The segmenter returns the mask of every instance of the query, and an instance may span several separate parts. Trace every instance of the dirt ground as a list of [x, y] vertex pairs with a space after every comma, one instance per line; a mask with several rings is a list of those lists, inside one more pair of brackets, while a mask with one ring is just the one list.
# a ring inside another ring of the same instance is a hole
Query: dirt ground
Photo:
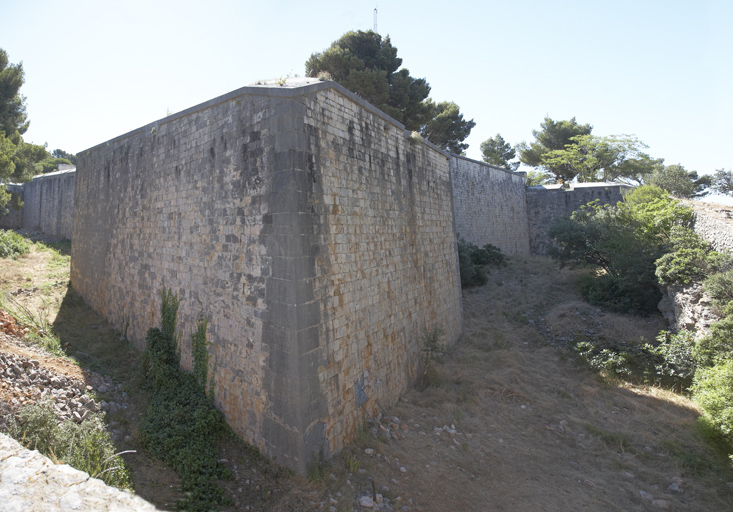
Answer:
[[[706, 444], [697, 425], [698, 407], [683, 395], [594, 373], [583, 366], [568, 347], [576, 340], [599, 336], [617, 340], [652, 339], [666, 325], [661, 317], [643, 318], [605, 313], [584, 303], [575, 291], [576, 271], [561, 270], [547, 258], [514, 259], [509, 266], [491, 271], [487, 285], [463, 291], [464, 333], [457, 345], [446, 352], [428, 388], [410, 390], [398, 404], [386, 411], [381, 425], [390, 429], [401, 439], [387, 441], [376, 425], [367, 425], [353, 445], [305, 478], [287, 474], [242, 443], [231, 439], [221, 445], [221, 456], [235, 477], [222, 483], [230, 503], [222, 510], [369, 510], [360, 506], [359, 499], [381, 497], [371, 510], [460, 511], [617, 511], [733, 511], [733, 472], [725, 455]], [[43, 281], [68, 280], [68, 274], [49, 279], [47, 264], [54, 256], [33, 254], [15, 261], [0, 261], [0, 285], [5, 293], [25, 289], [34, 291], [15, 295], [38, 304], [59, 304], [60, 311], [52, 322], [69, 356], [61, 366], [74, 363], [122, 384], [129, 396], [130, 408], [108, 420], [124, 427], [120, 449], [138, 449], [138, 454], [125, 457], [133, 471], [136, 492], [162, 508], [171, 509], [180, 492], [176, 475], [142, 450], [135, 440], [136, 425], [146, 407], [146, 396], [137, 393], [133, 379], [136, 355], [102, 319], [93, 314], [67, 286], [44, 286]], [[38, 297], [42, 293], [59, 289], [59, 296]]]

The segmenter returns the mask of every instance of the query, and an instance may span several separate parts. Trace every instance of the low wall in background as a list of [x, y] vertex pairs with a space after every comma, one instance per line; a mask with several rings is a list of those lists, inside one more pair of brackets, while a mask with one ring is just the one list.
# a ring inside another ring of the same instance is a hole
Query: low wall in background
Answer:
[[71, 169], [36, 176], [28, 183], [8, 185], [8, 189], [21, 195], [24, 204], [20, 211], [11, 210], [8, 215], [0, 218], [0, 227], [10, 229], [24, 229], [40, 231], [46, 234], [70, 239], [72, 235], [75, 182], [75, 170]]
[[602, 204], [609, 204], [614, 205], [621, 200], [623, 191], [632, 187], [616, 183], [589, 183], [587, 184], [576, 184], [567, 189], [558, 185], [527, 187], [526, 195], [530, 250], [532, 254], [546, 254], [552, 242], [549, 236], [549, 228], [556, 219], [570, 214], [589, 202], [597, 199]]
[[504, 253], [510, 256], [528, 255], [530, 250], [524, 173], [513, 172], [460, 156], [451, 154], [450, 160], [451, 178], [453, 186], [453, 208], [457, 234], [466, 240], [480, 247], [489, 244], [499, 247]]

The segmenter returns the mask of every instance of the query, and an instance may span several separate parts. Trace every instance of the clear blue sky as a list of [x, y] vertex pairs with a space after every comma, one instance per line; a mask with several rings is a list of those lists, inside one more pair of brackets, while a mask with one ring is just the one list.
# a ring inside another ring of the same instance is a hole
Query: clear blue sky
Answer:
[[[557, 120], [576, 117], [579, 122], [593, 124], [595, 135], [634, 134], [649, 145], [649, 154], [703, 173], [733, 168], [733, 1], [617, 0], [496, 1], [393, 1], [379, 5], [378, 28], [381, 35], [389, 35], [411, 75], [428, 79], [435, 101], [454, 100], [477, 124], [468, 140], [468, 156], [480, 160], [479, 143], [499, 132], [511, 144], [530, 139], [546, 114]], [[304, 63], [313, 51], [321, 51], [348, 30], [371, 29], [376, 1], [352, 0], [302, 2], [281, 0], [251, 2], [228, 0], [188, 1], [0, 1], [0, 44], [14, 64], [22, 60], [26, 75], [25, 94], [31, 125], [25, 139], [75, 153], [177, 111], [262, 79], [304, 73]]]

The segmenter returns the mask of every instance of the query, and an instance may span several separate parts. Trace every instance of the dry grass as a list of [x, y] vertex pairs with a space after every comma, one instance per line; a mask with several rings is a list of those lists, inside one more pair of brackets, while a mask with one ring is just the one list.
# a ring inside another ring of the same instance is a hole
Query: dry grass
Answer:
[[[464, 335], [437, 367], [443, 384], [409, 392], [390, 412], [409, 425], [401, 440], [387, 443], [364, 434], [309, 481], [298, 477], [284, 478], [239, 443], [232, 441], [220, 451], [238, 478], [223, 483], [233, 504], [224, 510], [239, 510], [248, 505], [267, 510], [327, 510], [335, 498], [337, 510], [353, 510], [355, 500], [375, 488], [391, 501], [394, 511], [408, 505], [411, 511], [531, 511], [538, 510], [643, 511], [656, 509], [641, 497], [642, 490], [676, 511], [733, 510], [733, 475], [726, 459], [705, 443], [696, 425], [699, 409], [685, 397], [662, 389], [604, 379], [578, 363], [573, 352], [547, 342], [558, 337], [573, 338], [591, 330], [611, 340], [651, 339], [664, 324], [660, 318], [639, 318], [600, 312], [582, 301], [574, 289], [576, 274], [543, 258], [527, 258], [490, 273], [487, 285], [464, 292]], [[86, 363], [121, 380], [131, 376], [135, 354], [126, 351], [115, 333], [70, 290], [56, 286], [64, 291], [57, 296], [53, 286], [43, 300], [57, 304], [62, 313], [54, 319], [59, 334], [69, 343], [67, 351], [87, 353]], [[0, 276], [5, 290], [43, 288], [56, 270], [47, 268], [52, 258], [40, 251], [18, 260], [0, 263]], [[161, 506], [164, 493], [175, 495], [176, 478], [143, 452], [134, 465], [137, 491]], [[459, 433], [434, 435], [433, 428], [453, 425]], [[676, 479], [681, 479], [684, 494], [672, 494], [667, 488]], [[374, 449], [372, 457], [364, 453], [365, 447]], [[133, 408], [143, 410], [144, 401]]]
[[[584, 303], [574, 291], [575, 272], [558, 269], [547, 259], [530, 258], [491, 273], [487, 286], [464, 293], [465, 329], [463, 338], [441, 367], [443, 386], [410, 393], [399, 407], [400, 417], [412, 419], [426, 435], [410, 435], [382, 451], [410, 467], [409, 478], [399, 478], [399, 492], [411, 496], [419, 510], [436, 511], [451, 508], [459, 510], [646, 510], [651, 505], [643, 500], [639, 491], [645, 491], [675, 510], [733, 510], [731, 487], [725, 484], [733, 478], [726, 460], [704, 443], [696, 428], [697, 408], [689, 399], [665, 390], [603, 379], [577, 363], [572, 352], [545, 343], [545, 328], [549, 328], [554, 336], [570, 337], [591, 329], [610, 339], [627, 340], [653, 337], [664, 324], [660, 318], [643, 318], [604, 313]], [[454, 437], [433, 435], [433, 428], [453, 424], [460, 433]], [[681, 479], [686, 493], [678, 495], [666, 490], [676, 477]], [[387, 479], [387, 467], [369, 469]]]

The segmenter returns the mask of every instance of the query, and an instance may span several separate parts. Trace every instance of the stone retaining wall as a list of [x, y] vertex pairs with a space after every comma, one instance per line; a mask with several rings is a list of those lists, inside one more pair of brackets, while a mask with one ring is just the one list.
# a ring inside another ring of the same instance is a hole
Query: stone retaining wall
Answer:
[[29, 182], [19, 185], [9, 185], [9, 189], [21, 194], [24, 205], [20, 211], [12, 211], [0, 219], [0, 227], [11, 229], [25, 228], [31, 230], [37, 230], [49, 235], [71, 238], [73, 225], [75, 179], [75, 170], [71, 169], [36, 176]]
[[695, 210], [693, 230], [697, 233], [704, 239], [710, 242], [716, 250], [720, 251], [724, 250], [733, 253], [733, 207], [711, 203], [705, 203], [698, 201], [684, 201]]
[[[396, 401], [418, 372], [423, 330], [437, 325], [446, 331], [446, 343], [454, 343], [463, 329], [448, 155], [429, 144], [408, 138], [403, 126], [333, 82], [320, 82], [301, 87], [247, 87], [166, 118], [78, 154], [75, 202], [71, 283], [87, 302], [142, 348], [146, 329], [159, 324], [159, 291], [164, 283], [182, 298], [178, 324], [186, 342], [200, 312], [210, 319], [211, 362], [216, 402], [235, 431], [280, 462], [302, 472], [319, 452], [328, 457], [340, 450], [367, 416]], [[191, 368], [191, 347], [184, 341], [181, 364]]]
[[453, 187], [454, 216], [457, 230], [461, 237], [480, 247], [489, 244], [499, 247], [504, 253], [511, 256], [528, 255], [530, 251], [525, 186], [525, 178], [523, 173], [514, 173], [504, 169], [456, 155], [451, 155], [450, 164]]

